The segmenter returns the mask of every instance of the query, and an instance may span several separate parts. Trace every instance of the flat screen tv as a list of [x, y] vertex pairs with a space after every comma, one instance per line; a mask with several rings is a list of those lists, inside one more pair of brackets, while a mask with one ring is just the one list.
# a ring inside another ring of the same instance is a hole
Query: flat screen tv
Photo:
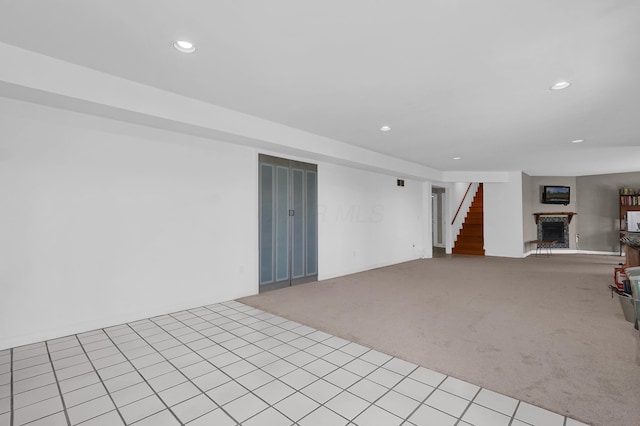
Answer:
[[547, 204], [557, 204], [568, 205], [570, 201], [570, 186], [553, 186], [549, 185], [543, 187], [542, 196], [542, 203]]

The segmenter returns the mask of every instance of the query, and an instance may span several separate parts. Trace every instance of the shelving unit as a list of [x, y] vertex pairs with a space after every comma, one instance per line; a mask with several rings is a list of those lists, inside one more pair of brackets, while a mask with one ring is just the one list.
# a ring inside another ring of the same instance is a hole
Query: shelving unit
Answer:
[[631, 207], [636, 206], [640, 206], [639, 201], [640, 203], [640, 195], [621, 195], [620, 198], [620, 205], [623, 206], [629, 206]]
[[[631, 191], [626, 188], [621, 188], [619, 196], [619, 209], [620, 213], [619, 220], [620, 238], [628, 234], [627, 229], [627, 213], [630, 211], [640, 211], [640, 194], [636, 191]], [[623, 246], [620, 242], [620, 255], [622, 255]]]

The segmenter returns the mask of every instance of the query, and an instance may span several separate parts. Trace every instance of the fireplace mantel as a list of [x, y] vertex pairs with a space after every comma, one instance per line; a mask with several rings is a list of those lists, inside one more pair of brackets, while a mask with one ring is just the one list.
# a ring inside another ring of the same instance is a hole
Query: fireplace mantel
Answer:
[[576, 212], [540, 212], [532, 214], [535, 216], [535, 223], [538, 224], [540, 216], [567, 216], [568, 218], [568, 223], [570, 223], [574, 215], [578, 215], [577, 214]]

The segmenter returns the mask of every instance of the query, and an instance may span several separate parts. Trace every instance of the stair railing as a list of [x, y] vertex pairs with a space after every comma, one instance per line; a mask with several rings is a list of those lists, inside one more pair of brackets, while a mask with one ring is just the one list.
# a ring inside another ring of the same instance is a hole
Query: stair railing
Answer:
[[453, 243], [455, 244], [456, 241], [464, 223], [464, 221], [469, 211], [474, 197], [477, 192], [479, 187], [479, 183], [469, 183], [466, 191], [459, 205], [455, 215], [451, 223], [452, 229]]

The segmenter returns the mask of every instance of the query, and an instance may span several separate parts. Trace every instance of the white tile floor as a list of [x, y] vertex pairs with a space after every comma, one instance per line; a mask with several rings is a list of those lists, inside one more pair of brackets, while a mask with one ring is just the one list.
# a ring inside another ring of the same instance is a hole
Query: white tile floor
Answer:
[[352, 425], [356, 426], [431, 425], [520, 426], [524, 425], [577, 426], [582, 423], [459, 380], [248, 306], [233, 301], [171, 314], [7, 350], [0, 351], [0, 426], [41, 425], [191, 425], [296, 425], [311, 426]]

